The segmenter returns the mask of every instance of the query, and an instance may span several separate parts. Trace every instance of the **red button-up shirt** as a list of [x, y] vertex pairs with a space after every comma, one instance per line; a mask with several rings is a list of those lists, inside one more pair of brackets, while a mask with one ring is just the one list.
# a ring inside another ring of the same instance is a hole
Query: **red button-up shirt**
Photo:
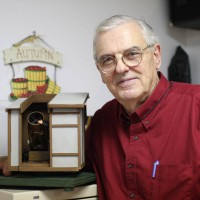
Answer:
[[95, 172], [98, 188], [99, 200], [127, 200], [131, 199], [144, 200], [200, 200], [200, 86], [181, 83], [171, 83], [160, 73], [160, 80], [158, 85], [152, 94], [143, 105], [142, 105], [129, 117], [126, 113], [123, 108], [115, 99], [107, 103], [99, 110], [94, 114], [91, 124], [86, 133], [86, 150], [87, 164], [91, 166]]

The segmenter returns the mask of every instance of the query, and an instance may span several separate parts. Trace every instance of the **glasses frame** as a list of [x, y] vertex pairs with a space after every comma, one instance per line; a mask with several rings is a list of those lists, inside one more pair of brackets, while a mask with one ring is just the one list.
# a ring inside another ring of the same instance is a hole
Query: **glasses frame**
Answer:
[[[121, 61], [122, 59], [123, 63], [129, 67], [134, 67], [140, 64], [142, 60], [142, 56], [143, 56], [145, 50], [154, 46], [154, 44], [150, 44], [152, 45], [147, 45], [145, 48], [141, 49], [138, 48], [138, 49], [140, 52], [141, 58], [137, 64], [132, 66], [128, 65], [124, 60], [124, 54], [122, 54]], [[118, 61], [115, 56], [114, 58], [113, 56], [113, 60], [115, 61], [115, 66], [111, 72], [106, 72], [99, 68], [99, 66], [101, 66], [101, 64], [100, 64], [98, 59], [96, 62], [96, 63], [98, 70], [105, 74], [111, 74], [115, 71], [117, 64]]]

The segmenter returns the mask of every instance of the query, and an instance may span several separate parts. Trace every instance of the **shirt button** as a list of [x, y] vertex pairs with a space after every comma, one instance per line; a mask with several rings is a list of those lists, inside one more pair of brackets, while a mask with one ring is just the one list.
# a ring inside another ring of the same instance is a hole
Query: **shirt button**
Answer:
[[128, 197], [133, 198], [135, 197], [135, 194], [134, 193], [130, 193], [130, 196]]
[[136, 141], [140, 138], [138, 136], [134, 136], [133, 139], [134, 140]]
[[133, 168], [134, 165], [131, 163], [129, 163], [128, 166], [128, 168]]

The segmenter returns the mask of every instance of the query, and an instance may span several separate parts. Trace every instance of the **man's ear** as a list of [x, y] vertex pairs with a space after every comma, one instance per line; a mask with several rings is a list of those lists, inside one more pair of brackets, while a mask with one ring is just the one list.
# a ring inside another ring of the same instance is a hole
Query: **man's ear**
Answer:
[[154, 47], [154, 62], [157, 70], [160, 68], [161, 64], [161, 49], [159, 44], [156, 44]]

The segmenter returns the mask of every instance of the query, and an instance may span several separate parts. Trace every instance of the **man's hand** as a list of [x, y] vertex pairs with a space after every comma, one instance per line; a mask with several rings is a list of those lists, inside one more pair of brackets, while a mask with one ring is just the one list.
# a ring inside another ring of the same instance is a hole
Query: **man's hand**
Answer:
[[11, 174], [10, 170], [9, 172], [8, 169], [8, 161], [7, 157], [0, 157], [0, 173], [3, 173], [4, 176], [10, 176]]

